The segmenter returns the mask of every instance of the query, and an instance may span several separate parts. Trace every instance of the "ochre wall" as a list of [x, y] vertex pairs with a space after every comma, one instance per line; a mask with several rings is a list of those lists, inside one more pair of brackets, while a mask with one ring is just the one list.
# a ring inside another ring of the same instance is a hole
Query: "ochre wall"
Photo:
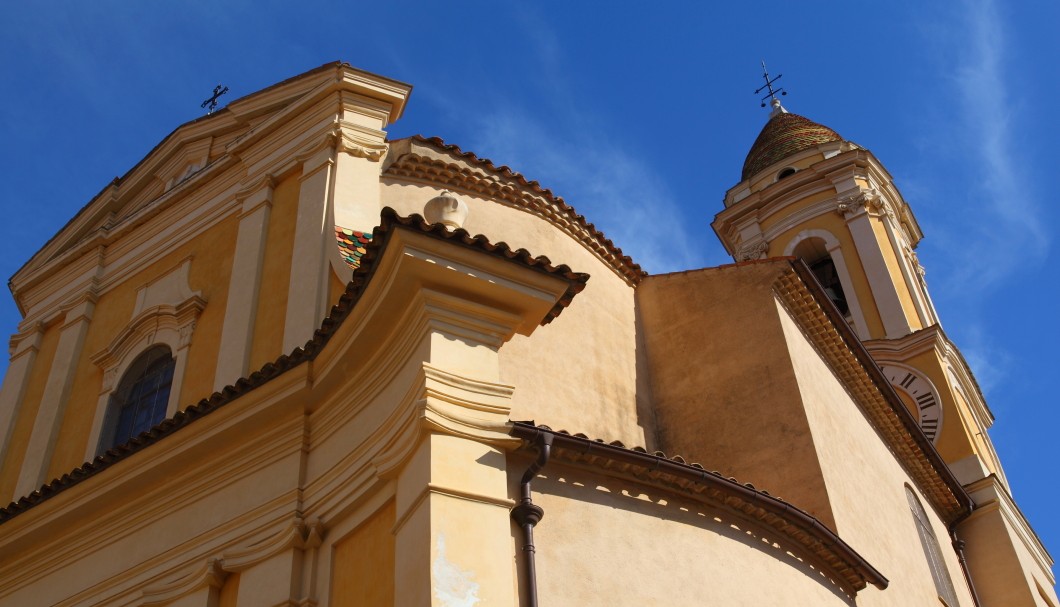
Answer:
[[834, 525], [813, 439], [808, 426], [795, 377], [773, 301], [772, 285], [781, 271], [791, 267], [786, 260], [746, 264], [648, 277], [637, 291], [646, 339], [662, 451], [675, 454], [779, 496], [813, 515], [829, 526]]
[[[939, 605], [937, 594], [906, 497], [906, 485], [916, 486], [831, 370], [781, 303], [774, 301], [786, 340], [785, 348], [791, 360], [826, 484], [838, 534], [892, 582], [886, 592], [859, 595], [858, 605], [869, 606]], [[950, 545], [946, 526], [921, 493], [916, 491], [930, 519], [961, 605], [972, 605], [955, 552]]]
[[395, 502], [391, 500], [370, 516], [351, 534], [336, 544], [333, 549], [331, 579], [330, 607], [369, 607], [394, 605], [395, 567], [395, 544], [392, 532], [395, 521]]
[[207, 303], [197, 321], [189, 351], [179, 403], [182, 409], [211, 394], [235, 244], [238, 218], [230, 216], [192, 240], [167, 252], [156, 261], [100, 296], [87, 331], [55, 451], [48, 469], [48, 479], [60, 476], [79, 466], [84, 460], [88, 437], [98, 404], [102, 382], [102, 372], [91, 360], [94, 355], [106, 349], [132, 319], [138, 289], [179, 267], [183, 260], [190, 257], [189, 287], [193, 291], [199, 291]]
[[[575, 271], [591, 274], [586, 289], [576, 296], [572, 304], [551, 324], [537, 328], [531, 337], [516, 335], [500, 349], [501, 380], [515, 386], [512, 419], [534, 419], [544, 424], [609, 440], [621, 440], [626, 444], [652, 447], [654, 439], [644, 355], [638, 344], [633, 288], [575, 239], [536, 215], [504, 204], [460, 193], [470, 210], [465, 227], [471, 234], [484, 234], [492, 243], [506, 242], [513, 248], [524, 248], [534, 255], [546, 255], [554, 265], [566, 264]], [[423, 213], [423, 205], [441, 190], [417, 185], [383, 182], [383, 204], [395, 208], [399, 214]]]
[[[695, 607], [710, 605], [757, 607], [768, 605], [827, 607], [852, 604], [831, 580], [812, 567], [803, 552], [779, 541], [773, 529], [764, 530], [734, 515], [670, 493], [562, 465], [554, 460], [533, 483], [534, 501], [546, 514], [534, 531], [539, 599], [542, 605], [640, 606]], [[871, 586], [860, 593], [860, 597], [881, 593]], [[526, 464], [508, 466], [510, 470], [523, 470]]]

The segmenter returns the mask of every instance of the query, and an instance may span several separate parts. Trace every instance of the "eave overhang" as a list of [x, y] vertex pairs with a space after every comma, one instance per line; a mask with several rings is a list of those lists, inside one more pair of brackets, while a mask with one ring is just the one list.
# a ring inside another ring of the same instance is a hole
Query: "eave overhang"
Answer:
[[735, 514], [768, 530], [774, 530], [795, 546], [799, 546], [853, 594], [871, 584], [881, 589], [888, 587], [888, 580], [844, 541], [813, 516], [778, 498], [715, 472], [708, 471], [698, 464], [688, 464], [682, 457], [667, 458], [662, 452], [648, 453], [642, 448], [629, 449], [617, 441], [609, 443], [524, 422], [513, 422], [511, 435], [523, 440], [528, 450], [544, 432], [552, 436], [551, 457], [566, 464], [590, 467], [607, 475], [632, 478], [641, 483], [674, 491]]
[[364, 256], [341, 297], [309, 342], [168, 418], [133, 439], [106, 452], [0, 509], [0, 525], [98, 476], [105, 477], [109, 469], [215, 411], [283, 378], [293, 378], [293, 387], [284, 389], [287, 395], [309, 388], [317, 389], [330, 382], [339, 383], [337, 354], [342, 354], [344, 341], [384, 341], [392, 328], [375, 321], [379, 312], [410, 303], [403, 298], [420, 297], [426, 292], [434, 301], [412, 303], [439, 306], [453, 304], [472, 314], [488, 311], [490, 317], [480, 319], [476, 329], [489, 331], [497, 347], [517, 332], [527, 334], [536, 326], [551, 323], [585, 286], [589, 276], [520, 249], [513, 250], [504, 243], [491, 243], [484, 235], [473, 236], [461, 229], [452, 231], [440, 224], [427, 224], [419, 214], [401, 218], [393, 209], [385, 208]]
[[791, 271], [783, 273], [773, 286], [780, 300], [795, 318], [813, 345], [847, 388], [856, 402], [917, 486], [946, 523], [951, 524], [968, 515], [974, 507], [974, 503], [932, 444], [865, 347], [832, 303], [809, 268], [800, 260], [791, 258]]
[[630, 285], [636, 285], [647, 273], [599, 230], [596, 226], [550, 190], [506, 166], [497, 166], [491, 161], [447, 143], [436, 137], [428, 138], [418, 135], [390, 142], [390, 150], [384, 162], [383, 178], [401, 182], [430, 184], [471, 195], [493, 199], [543, 218], [582, 244]]

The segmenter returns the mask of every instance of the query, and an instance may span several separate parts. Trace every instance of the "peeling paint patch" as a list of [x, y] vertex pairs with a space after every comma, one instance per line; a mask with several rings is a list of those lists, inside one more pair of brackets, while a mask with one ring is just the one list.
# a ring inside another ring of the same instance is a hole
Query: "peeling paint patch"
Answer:
[[472, 607], [481, 600], [477, 595], [480, 587], [478, 583], [473, 581], [474, 574], [461, 568], [448, 560], [446, 553], [445, 535], [439, 532], [436, 544], [436, 556], [432, 564], [432, 572], [434, 591], [435, 596], [447, 607]]

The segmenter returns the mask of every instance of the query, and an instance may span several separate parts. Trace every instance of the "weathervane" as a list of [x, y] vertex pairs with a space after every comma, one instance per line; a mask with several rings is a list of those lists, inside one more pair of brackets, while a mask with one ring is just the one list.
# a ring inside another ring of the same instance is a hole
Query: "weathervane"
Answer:
[[755, 94], [759, 94], [764, 90], [768, 89], [768, 93], [761, 98], [761, 107], [766, 107], [766, 99], [771, 98], [778, 104], [780, 103], [775, 94], [779, 93], [783, 96], [788, 94], [782, 87], [775, 89], [773, 88], [773, 84], [782, 77], [782, 74], [778, 74], [775, 78], [770, 79], [764, 60], [762, 60], [763, 76], [766, 84], [755, 91]]
[[208, 115], [212, 114], [218, 104], [218, 98], [228, 92], [228, 87], [218, 84], [214, 89], [211, 97], [202, 102], [201, 107], [208, 109]]

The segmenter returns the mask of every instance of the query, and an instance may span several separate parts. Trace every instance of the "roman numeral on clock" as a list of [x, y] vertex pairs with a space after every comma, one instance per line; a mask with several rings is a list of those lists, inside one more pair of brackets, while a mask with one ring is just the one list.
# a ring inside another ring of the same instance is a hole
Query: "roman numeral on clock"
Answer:
[[932, 439], [933, 439], [938, 430], [939, 420], [923, 420], [921, 423], [921, 427], [925, 435]]
[[900, 383], [901, 387], [905, 389], [908, 389], [916, 379], [916, 378], [912, 373], [908, 373], [905, 377]]
[[936, 406], [935, 398], [933, 394], [929, 392], [916, 397], [917, 404], [922, 411], [928, 408]]

